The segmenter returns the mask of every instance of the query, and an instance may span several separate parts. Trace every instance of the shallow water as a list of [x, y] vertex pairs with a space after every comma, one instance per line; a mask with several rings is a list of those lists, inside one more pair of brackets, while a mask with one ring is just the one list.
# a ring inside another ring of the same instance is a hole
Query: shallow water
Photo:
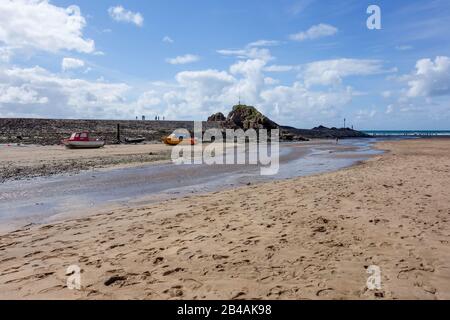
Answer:
[[63, 175], [8, 182], [0, 184], [0, 229], [12, 225], [16, 226], [32, 223], [44, 223], [58, 216], [74, 216], [104, 207], [120, 205], [132, 205], [185, 196], [194, 193], [202, 193], [279, 179], [284, 179], [333, 171], [350, 166], [373, 155], [381, 152], [371, 148], [378, 139], [351, 139], [340, 141], [339, 146], [330, 143], [285, 143], [280, 145], [280, 168], [278, 174], [271, 176], [261, 176], [259, 167], [255, 165], [195, 165], [151, 164], [139, 167], [114, 169], [92, 170], [73, 175]]

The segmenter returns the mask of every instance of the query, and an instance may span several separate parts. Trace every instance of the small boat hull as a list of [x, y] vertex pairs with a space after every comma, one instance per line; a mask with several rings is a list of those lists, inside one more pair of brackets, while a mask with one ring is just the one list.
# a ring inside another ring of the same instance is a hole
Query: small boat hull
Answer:
[[137, 138], [125, 138], [125, 143], [132, 144], [142, 143], [147, 139], [143, 137], [139, 137]]
[[172, 137], [171, 136], [163, 138], [163, 141], [165, 144], [173, 146], [181, 144], [195, 145], [196, 144], [196, 140], [194, 138], [182, 139], [176, 137]]
[[72, 149], [90, 149], [101, 148], [105, 146], [105, 141], [99, 141], [64, 141], [64, 144], [67, 148]]

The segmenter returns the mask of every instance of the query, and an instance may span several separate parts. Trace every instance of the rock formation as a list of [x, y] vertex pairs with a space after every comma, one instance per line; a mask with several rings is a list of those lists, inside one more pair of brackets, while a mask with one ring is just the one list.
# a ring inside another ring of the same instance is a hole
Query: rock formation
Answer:
[[217, 113], [216, 113], [211, 116], [206, 120], [209, 122], [221, 122], [226, 121], [226, 118], [223, 113], [219, 112]]
[[250, 129], [268, 129], [266, 130], [276, 129], [280, 129], [280, 139], [286, 141], [307, 141], [313, 138], [325, 139], [370, 137], [366, 134], [349, 128], [328, 128], [322, 125], [311, 129], [299, 129], [287, 126], [281, 126], [271, 120], [260, 112], [253, 106], [239, 105], [235, 105], [226, 119], [222, 113], [217, 113], [208, 118], [208, 122], [216, 122], [221, 123], [221, 126], [226, 129], [241, 129], [245, 130]]
[[258, 111], [255, 107], [251, 106], [241, 105], [235, 105], [232, 110], [229, 114], [226, 120], [227, 124], [231, 127], [236, 129], [239, 128], [246, 130], [249, 129], [265, 129], [269, 130], [274, 129], [278, 129], [280, 126], [268, 118]]

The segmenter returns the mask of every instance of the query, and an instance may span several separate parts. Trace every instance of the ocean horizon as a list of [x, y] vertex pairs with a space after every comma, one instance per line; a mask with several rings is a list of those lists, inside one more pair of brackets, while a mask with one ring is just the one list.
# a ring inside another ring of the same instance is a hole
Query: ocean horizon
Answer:
[[374, 136], [450, 136], [450, 130], [361, 130], [361, 132]]

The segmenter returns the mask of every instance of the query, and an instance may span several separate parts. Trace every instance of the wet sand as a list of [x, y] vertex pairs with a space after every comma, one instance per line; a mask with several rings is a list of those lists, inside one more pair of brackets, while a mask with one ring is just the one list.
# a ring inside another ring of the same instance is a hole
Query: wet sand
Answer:
[[[306, 143], [289, 143], [280, 145], [280, 168], [278, 174], [271, 176], [260, 176], [260, 168], [256, 165], [210, 165], [202, 164], [177, 166], [170, 163], [131, 163], [127, 165], [118, 165], [101, 169], [92, 168], [77, 174], [72, 173], [0, 183], [0, 231], [12, 231], [18, 227], [32, 223], [39, 224], [91, 214], [106, 208], [121, 206], [131, 207], [137, 204], [147, 204], [194, 194], [216, 191], [251, 184], [333, 171], [349, 166], [359, 160], [365, 159], [373, 153], [371, 140], [360, 140], [356, 139], [337, 145], [333, 142], [321, 141]], [[150, 145], [131, 148], [114, 148], [118, 150], [134, 152], [148, 148], [162, 147]], [[16, 165], [27, 165], [29, 158], [22, 153], [17, 159]], [[55, 154], [54, 158], [74, 156], [78, 150], [73, 153]], [[38, 154], [29, 153], [36, 159], [47, 154], [38, 149]], [[99, 151], [85, 150], [97, 155]], [[84, 162], [85, 158], [76, 161]], [[105, 156], [113, 150], [109, 149]]]
[[97, 149], [67, 149], [63, 146], [44, 146], [28, 145], [2, 144], [0, 147], [0, 182], [4, 182], [8, 180], [15, 180], [66, 173], [75, 173], [85, 170], [98, 168], [119, 167], [170, 160], [171, 147], [161, 144], [119, 145], [108, 145], [103, 148]]
[[[450, 253], [448, 249], [450, 238], [450, 139], [431, 139], [380, 143], [378, 147], [391, 151], [353, 167], [330, 173], [254, 185], [131, 208], [116, 208], [94, 215], [42, 226], [32, 226], [0, 236], [0, 298], [77, 299], [450, 299]], [[81, 291], [67, 290], [65, 268], [74, 264], [81, 266]], [[372, 291], [366, 289], [366, 267], [376, 265], [381, 268], [382, 290]]]

